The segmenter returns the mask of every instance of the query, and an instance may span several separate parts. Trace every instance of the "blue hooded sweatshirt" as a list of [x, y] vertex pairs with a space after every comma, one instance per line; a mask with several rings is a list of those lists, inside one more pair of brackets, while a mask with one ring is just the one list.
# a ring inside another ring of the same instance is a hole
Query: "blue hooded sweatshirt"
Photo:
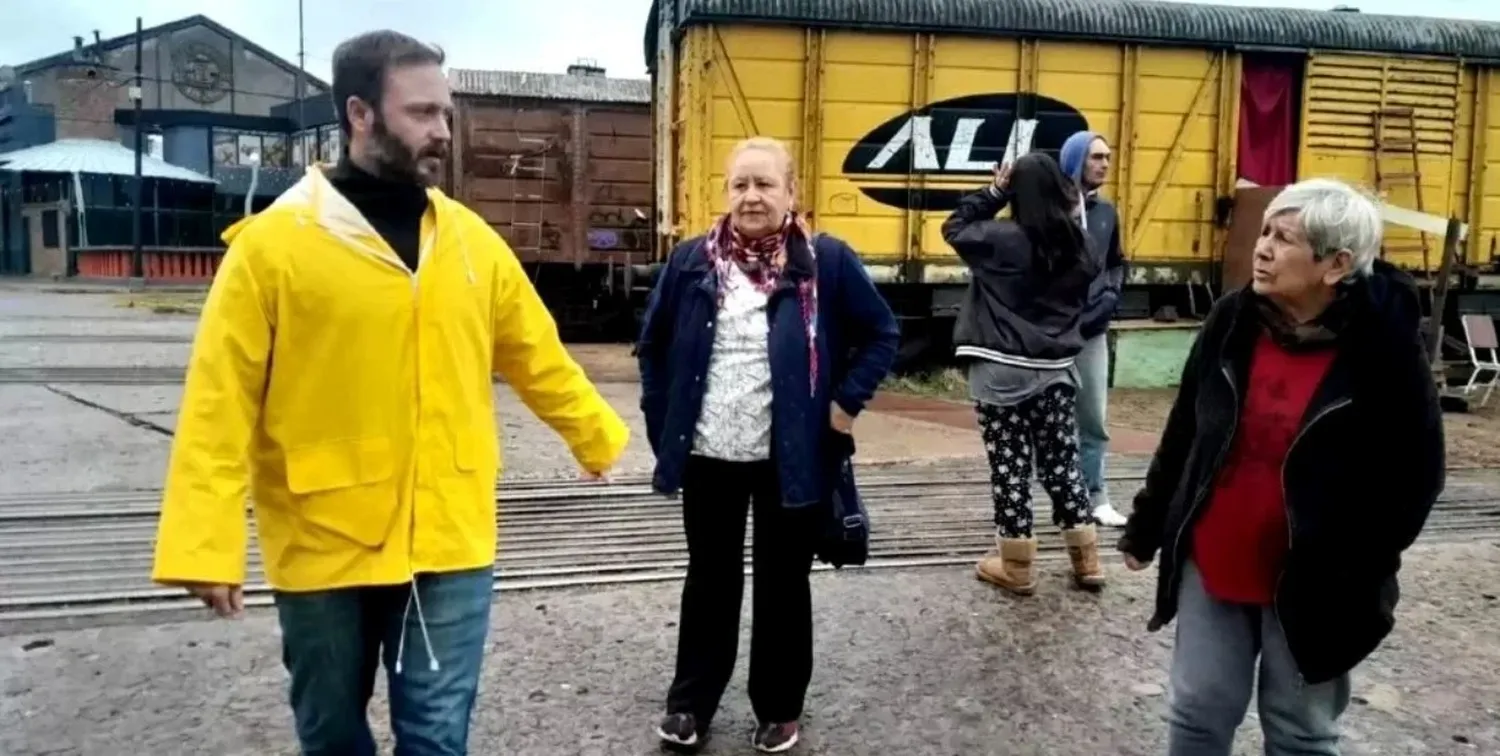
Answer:
[[1064, 172], [1075, 180], [1086, 193], [1083, 218], [1093, 251], [1102, 271], [1090, 288], [1089, 303], [1083, 315], [1081, 333], [1085, 339], [1091, 339], [1105, 332], [1121, 297], [1125, 273], [1125, 264], [1120, 235], [1118, 214], [1113, 204], [1099, 197], [1097, 188], [1082, 187], [1082, 173], [1086, 163], [1090, 145], [1101, 136], [1091, 131], [1080, 131], [1068, 138], [1060, 150], [1059, 165]]

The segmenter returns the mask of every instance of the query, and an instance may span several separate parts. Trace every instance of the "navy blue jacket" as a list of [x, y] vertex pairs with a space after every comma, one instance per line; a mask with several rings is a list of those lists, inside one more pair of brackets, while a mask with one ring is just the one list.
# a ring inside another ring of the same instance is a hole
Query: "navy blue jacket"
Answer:
[[[778, 469], [784, 506], [796, 508], [818, 503], [825, 497], [823, 444], [829, 432], [832, 402], [856, 417], [886, 377], [894, 361], [900, 336], [897, 320], [849, 245], [822, 233], [814, 238], [819, 319], [816, 325], [819, 378], [816, 386], [809, 386], [809, 351], [796, 285], [815, 273], [806, 248], [788, 250], [785, 274], [768, 301], [769, 342], [772, 388], [772, 455]], [[702, 405], [718, 310], [717, 273], [704, 248], [704, 236], [680, 243], [673, 251], [648, 300], [637, 350], [642, 383], [641, 407], [646, 421], [648, 440], [657, 458], [652, 487], [669, 496], [679, 491]]]

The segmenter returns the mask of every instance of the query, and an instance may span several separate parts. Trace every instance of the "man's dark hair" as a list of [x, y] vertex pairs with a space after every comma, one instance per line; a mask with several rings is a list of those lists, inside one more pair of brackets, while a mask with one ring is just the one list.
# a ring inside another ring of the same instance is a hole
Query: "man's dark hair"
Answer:
[[377, 109], [382, 97], [387, 73], [392, 69], [412, 65], [444, 65], [445, 55], [441, 48], [423, 43], [409, 36], [390, 30], [381, 30], [365, 33], [342, 42], [336, 49], [333, 56], [331, 94], [342, 132], [347, 139], [352, 133], [347, 104], [349, 97], [357, 97]]

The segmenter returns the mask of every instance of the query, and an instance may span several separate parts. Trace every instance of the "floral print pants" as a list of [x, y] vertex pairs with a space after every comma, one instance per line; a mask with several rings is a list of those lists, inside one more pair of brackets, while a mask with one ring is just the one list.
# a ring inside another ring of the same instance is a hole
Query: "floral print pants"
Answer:
[[1034, 467], [1037, 478], [1053, 502], [1053, 522], [1064, 528], [1093, 523], [1089, 495], [1080, 470], [1076, 420], [1076, 391], [1070, 386], [1055, 385], [1013, 406], [997, 406], [980, 402], [976, 406], [990, 468], [995, 524], [999, 535], [1006, 538], [1026, 538], [1032, 535], [1034, 522], [1031, 487]]

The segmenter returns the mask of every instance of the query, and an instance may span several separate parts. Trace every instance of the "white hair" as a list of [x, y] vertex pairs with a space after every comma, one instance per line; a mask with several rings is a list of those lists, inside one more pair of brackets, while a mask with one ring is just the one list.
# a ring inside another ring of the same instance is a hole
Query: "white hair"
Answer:
[[1361, 277], [1370, 273], [1381, 248], [1384, 223], [1375, 202], [1365, 194], [1342, 182], [1318, 177], [1289, 185], [1271, 201], [1264, 213], [1265, 222], [1286, 213], [1297, 213], [1297, 220], [1316, 260], [1321, 260], [1340, 251], [1349, 251], [1354, 274]]

